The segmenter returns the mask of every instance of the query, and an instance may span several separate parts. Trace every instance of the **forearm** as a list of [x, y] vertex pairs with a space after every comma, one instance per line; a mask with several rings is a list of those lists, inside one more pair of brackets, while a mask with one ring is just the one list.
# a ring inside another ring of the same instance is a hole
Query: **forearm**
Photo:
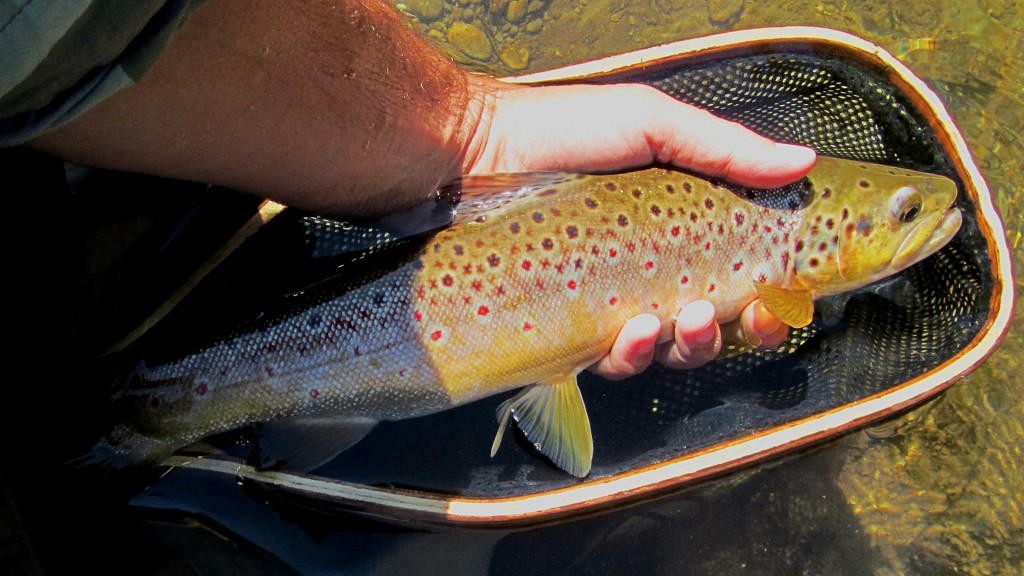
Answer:
[[300, 1], [212, 0], [187, 22], [165, 53], [138, 85], [120, 92], [60, 130], [36, 140], [32, 145], [71, 160], [108, 168], [148, 173], [227, 186], [269, 197], [289, 205], [348, 215], [376, 214], [421, 199], [442, 182], [458, 174], [480, 107], [469, 101], [468, 77], [456, 65], [410, 30], [385, 0]]

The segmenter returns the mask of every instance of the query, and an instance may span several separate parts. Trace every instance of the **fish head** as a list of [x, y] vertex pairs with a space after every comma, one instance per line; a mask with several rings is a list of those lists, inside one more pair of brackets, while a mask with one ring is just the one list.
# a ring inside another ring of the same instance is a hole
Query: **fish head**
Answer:
[[896, 273], [935, 253], [949, 242], [961, 227], [962, 215], [954, 205], [957, 194], [957, 185], [946, 177], [888, 166], [821, 157], [808, 177], [814, 194], [793, 245], [797, 278], [817, 295], [835, 294], [866, 285]]

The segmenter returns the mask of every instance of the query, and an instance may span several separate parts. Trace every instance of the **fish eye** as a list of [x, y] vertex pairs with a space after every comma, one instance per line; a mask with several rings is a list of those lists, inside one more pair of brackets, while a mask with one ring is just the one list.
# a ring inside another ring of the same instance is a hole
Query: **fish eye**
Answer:
[[904, 223], [908, 223], [913, 221], [917, 216], [920, 212], [921, 207], [920, 203], [915, 203], [904, 207], [902, 212], [900, 215], [900, 221]]
[[898, 189], [893, 195], [890, 200], [890, 213], [893, 218], [901, 223], [909, 223], [915, 220], [921, 214], [923, 203], [923, 198], [920, 192], [912, 186], [905, 186]]

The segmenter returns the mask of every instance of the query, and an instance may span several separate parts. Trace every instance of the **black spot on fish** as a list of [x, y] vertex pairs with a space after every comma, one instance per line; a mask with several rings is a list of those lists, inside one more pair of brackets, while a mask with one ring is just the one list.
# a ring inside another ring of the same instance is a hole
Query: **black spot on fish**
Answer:
[[532, 217], [533, 221], [537, 223], [541, 223], [544, 221], [544, 217], [542, 213], [540, 212], [533, 212]]
[[826, 199], [830, 197], [831, 195], [831, 191], [829, 187], [825, 187], [822, 191], [821, 196], [821, 198]]
[[640, 189], [634, 189], [632, 192], [632, 196], [637, 199], [641, 198], [643, 193]]
[[544, 238], [541, 243], [542, 247], [546, 250], [550, 250], [553, 249], [554, 245], [553, 241], [549, 238]]
[[575, 268], [578, 269], [582, 268], [584, 264], [583, 258], [579, 258], [575, 260], [574, 265]]
[[461, 245], [455, 245], [453, 249], [456, 255], [461, 256], [464, 254], [464, 247]]
[[662, 211], [660, 207], [657, 205], [652, 205], [650, 208], [651, 213], [656, 217], [659, 217]]
[[590, 209], [594, 209], [598, 207], [598, 205], [597, 201], [591, 198], [586, 198], [584, 201], [586, 207]]
[[683, 185], [683, 188], [686, 193], [691, 193], [692, 191], [692, 187], [690, 183], [686, 181]]
[[666, 192], [669, 194], [674, 194], [675, 192], [675, 187], [671, 184], [666, 184], [664, 187]]
[[860, 180], [858, 183], [859, 187], [864, 188], [868, 188], [870, 187], [870, 183], [866, 180]]
[[618, 188], [617, 187], [613, 182], [606, 182], [605, 184], [605, 188], [610, 191], [614, 191]]
[[492, 267], [497, 267], [500, 263], [500, 259], [497, 254], [491, 253], [487, 258], [487, 263]]
[[453, 277], [449, 274], [445, 274], [442, 278], [442, 282], [444, 286], [449, 287], [453, 285], [454, 281]]
[[627, 217], [624, 215], [619, 214], [618, 219], [617, 218], [617, 223], [620, 227], [624, 227], [628, 226], [629, 222]]
[[804, 242], [802, 240], [798, 240], [795, 245], [795, 252], [799, 253], [803, 250], [804, 246]]
[[555, 194], [559, 191], [558, 190], [554, 188], [550, 188], [538, 194], [541, 196], [550, 196]]
[[705, 208], [709, 210], [713, 209], [715, 205], [714, 201], [710, 198], [706, 198], [704, 202]]
[[510, 230], [513, 234], [517, 234], [519, 233], [521, 228], [519, 223], [518, 222], [515, 222], [511, 223], [509, 228]]
[[566, 234], [570, 239], [574, 239], [578, 237], [578, 229], [576, 226], [570, 225], [566, 227]]

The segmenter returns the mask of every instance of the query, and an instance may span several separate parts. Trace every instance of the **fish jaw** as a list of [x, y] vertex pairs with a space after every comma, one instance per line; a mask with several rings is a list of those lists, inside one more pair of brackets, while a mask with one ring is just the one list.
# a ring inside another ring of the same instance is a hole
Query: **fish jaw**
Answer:
[[938, 218], [932, 218], [929, 226], [919, 226], [915, 233], [908, 236], [900, 246], [891, 262], [891, 268], [895, 271], [900, 271], [930, 256], [942, 248], [954, 237], [961, 227], [963, 218], [959, 209], [951, 207]]

